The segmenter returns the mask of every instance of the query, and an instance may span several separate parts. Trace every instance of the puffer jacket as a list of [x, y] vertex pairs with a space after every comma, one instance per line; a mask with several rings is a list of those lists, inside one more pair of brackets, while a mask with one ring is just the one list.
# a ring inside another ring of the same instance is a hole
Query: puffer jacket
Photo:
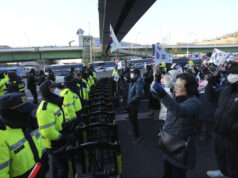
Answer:
[[191, 169], [195, 167], [196, 161], [196, 152], [194, 139], [193, 135], [194, 135], [195, 128], [199, 118], [199, 114], [201, 111], [201, 103], [199, 99], [195, 96], [190, 97], [183, 101], [179, 102], [178, 102], [169, 95], [167, 93], [166, 96], [161, 99], [161, 102], [165, 105], [168, 110], [165, 123], [164, 122], [163, 130], [171, 135], [186, 141], [187, 141], [189, 137], [188, 148], [188, 154], [186, 164], [182, 164], [178, 162], [170, 157], [166, 153], [162, 153], [164, 159], [165, 159], [172, 164], [183, 169]]
[[144, 87], [144, 80], [140, 77], [136, 78], [138, 79], [132, 79], [129, 85], [128, 96], [127, 106], [128, 108], [133, 104], [138, 104], [141, 98], [142, 100], [144, 93], [143, 94]]

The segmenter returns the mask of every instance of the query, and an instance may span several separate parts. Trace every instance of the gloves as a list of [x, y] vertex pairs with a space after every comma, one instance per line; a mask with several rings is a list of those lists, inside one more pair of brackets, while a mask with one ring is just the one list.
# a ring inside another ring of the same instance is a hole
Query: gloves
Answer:
[[59, 139], [57, 140], [51, 140], [51, 145], [53, 149], [57, 149], [61, 147], [67, 143], [70, 144], [74, 144], [76, 139], [75, 134], [72, 132], [68, 133], [61, 133], [61, 135]]
[[166, 95], [166, 91], [164, 89], [162, 85], [157, 82], [154, 82], [153, 84], [152, 82], [152, 86], [150, 90], [151, 93], [160, 97], [164, 97]]

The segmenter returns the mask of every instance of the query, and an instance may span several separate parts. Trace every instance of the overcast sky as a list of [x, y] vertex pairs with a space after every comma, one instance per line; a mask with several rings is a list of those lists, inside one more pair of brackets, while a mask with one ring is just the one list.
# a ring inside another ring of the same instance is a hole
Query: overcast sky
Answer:
[[[0, 45], [8, 45], [14, 47], [41, 46], [67, 46], [69, 41], [74, 40], [73, 46], [78, 44], [76, 32], [78, 28], [84, 29], [86, 35], [90, 34], [98, 38], [99, 36], [98, 0], [0, 0]], [[135, 42], [143, 44], [150, 44], [163, 41], [168, 43], [200, 41], [206, 39], [210, 39], [221, 36], [228, 33], [238, 31], [238, 25], [237, 21], [238, 13], [238, 0], [157, 0], [154, 4], [136, 24], [123, 40], [129, 42]]]

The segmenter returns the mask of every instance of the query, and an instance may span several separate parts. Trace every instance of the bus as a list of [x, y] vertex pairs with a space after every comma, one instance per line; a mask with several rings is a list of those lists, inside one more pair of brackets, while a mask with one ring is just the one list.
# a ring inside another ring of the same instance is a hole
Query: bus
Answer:
[[10, 66], [6, 67], [0, 67], [0, 72], [5, 72], [12, 71], [16, 72], [18, 77], [25, 78], [27, 77], [27, 73], [26, 68], [25, 66]]
[[98, 72], [110, 71], [114, 69], [116, 65], [115, 61], [98, 61], [96, 62], [91, 63], [89, 64], [90, 68], [92, 65], [97, 73]]
[[127, 63], [132, 65], [132, 67], [137, 68], [141, 68], [141, 69], [145, 68], [146, 65], [153, 65], [153, 59], [151, 58], [147, 58], [149, 59], [132, 59], [128, 61], [129, 62]]
[[64, 81], [64, 77], [70, 73], [71, 66], [72, 67], [74, 67], [75, 71], [75, 72], [80, 71], [83, 69], [84, 65], [85, 64], [82, 63], [78, 64], [65, 64], [55, 65], [45, 66], [44, 69], [45, 74], [47, 75], [49, 69], [51, 69], [54, 73], [56, 76], [56, 82], [59, 83], [63, 82]]

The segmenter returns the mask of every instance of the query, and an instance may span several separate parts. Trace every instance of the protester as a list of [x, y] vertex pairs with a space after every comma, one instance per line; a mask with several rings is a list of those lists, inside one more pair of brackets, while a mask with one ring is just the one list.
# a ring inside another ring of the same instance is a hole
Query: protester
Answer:
[[[154, 99], [156, 98], [152, 97], [152, 95], [149, 91], [148, 95], [149, 97], [148, 96], [149, 100], [149, 107], [151, 112], [149, 112], [151, 113], [147, 116], [152, 117], [156, 120], [159, 119], [159, 116], [161, 108], [161, 104], [159, 100], [160, 99]], [[156, 69], [155, 77], [155, 81], [159, 83], [161, 82], [161, 76], [162, 74], [159, 68]]]
[[142, 99], [143, 95], [144, 82], [142, 78], [140, 76], [140, 70], [136, 68], [134, 69], [132, 69], [130, 76], [131, 80], [130, 81], [129, 87], [127, 104], [129, 119], [131, 123], [133, 130], [133, 136], [132, 143], [137, 143], [142, 141], [142, 139], [140, 136], [138, 121], [138, 111], [140, 100]]
[[[209, 101], [207, 97], [205, 91], [205, 89], [207, 82], [206, 78], [207, 79], [212, 76], [216, 69], [212, 66], [210, 66], [205, 70], [204, 68], [203, 73], [204, 74], [199, 76], [201, 76], [200, 79], [199, 94], [200, 94], [199, 98], [202, 104], [202, 111], [200, 115], [200, 123], [198, 127], [199, 136], [199, 140], [203, 141], [207, 141], [211, 138], [212, 130], [215, 120], [213, 116], [217, 106], [215, 101]], [[216, 85], [218, 87], [220, 86], [219, 82], [217, 82]]]
[[183, 164], [172, 158], [169, 153], [162, 152], [164, 163], [164, 171], [163, 178], [186, 178], [186, 170], [195, 168], [196, 158], [196, 152], [194, 140], [194, 126], [198, 120], [199, 114], [201, 111], [201, 103], [198, 98], [199, 94], [197, 89], [198, 85], [195, 77], [189, 74], [184, 73], [177, 76], [175, 87], [175, 96], [174, 100], [170, 95], [167, 94], [162, 85], [157, 82], [154, 83], [151, 88], [151, 92], [155, 98], [159, 98], [163, 104], [167, 107], [168, 110], [165, 123], [162, 130], [173, 136], [188, 142], [187, 153], [187, 158], [184, 164]]
[[153, 70], [151, 65], [147, 65], [146, 68], [147, 71], [143, 74], [143, 76], [145, 84], [144, 92], [146, 97], [148, 97], [148, 96], [150, 92], [149, 93], [151, 83], [152, 83], [154, 77], [153, 76]]
[[231, 178], [238, 178], [238, 153], [237, 155], [238, 145], [237, 141], [238, 139], [238, 106], [238, 63], [233, 63], [229, 71], [229, 74], [227, 78], [228, 84], [227, 86], [221, 88], [217, 88], [216, 84], [219, 78], [218, 76], [213, 76], [208, 79], [209, 83], [206, 89], [206, 93], [209, 100], [217, 102], [217, 108], [214, 115], [215, 121], [214, 131], [215, 133], [215, 149], [216, 159], [220, 170], [212, 171], [208, 171], [207, 174], [210, 177], [221, 176], [225, 175]]

